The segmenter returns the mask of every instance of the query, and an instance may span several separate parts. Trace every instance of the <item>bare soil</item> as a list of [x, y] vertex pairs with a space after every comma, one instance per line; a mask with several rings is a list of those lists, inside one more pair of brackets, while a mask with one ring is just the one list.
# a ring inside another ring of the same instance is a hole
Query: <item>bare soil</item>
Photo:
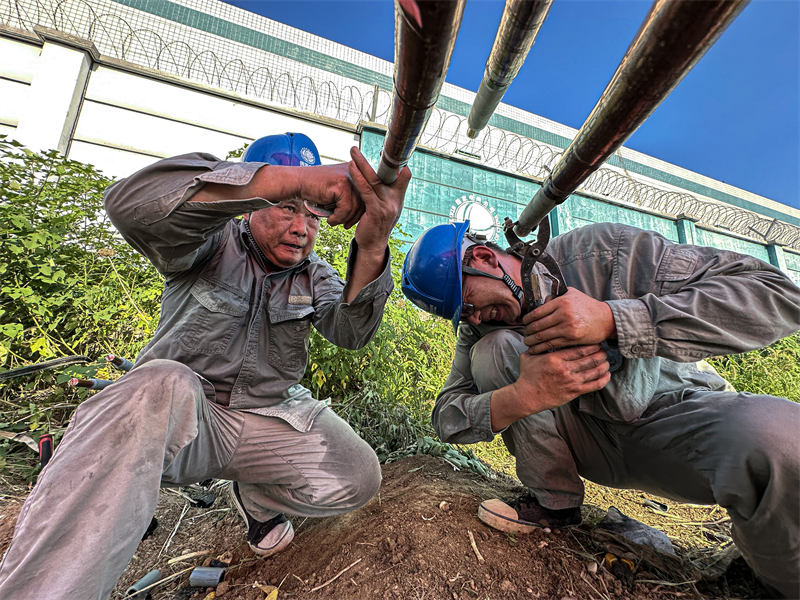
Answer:
[[[383, 466], [384, 480], [379, 494], [358, 512], [322, 519], [293, 519], [296, 536], [288, 551], [266, 560], [253, 554], [245, 541], [245, 527], [220, 486], [215, 487], [219, 497], [210, 509], [196, 509], [175, 491], [163, 490], [156, 516], [160, 524], [152, 536], [142, 542], [111, 598], [124, 599], [126, 588], [150, 570], [158, 567], [167, 580], [152, 591], [155, 600], [228, 598], [246, 600], [265, 600], [277, 586], [277, 598], [310, 599], [436, 599], [455, 600], [565, 598], [768, 598], [768, 593], [758, 584], [740, 558], [725, 575], [713, 582], [690, 582], [670, 580], [644, 563], [639, 564], [632, 587], [625, 587], [602, 563], [606, 551], [592, 540], [591, 528], [610, 505], [667, 533], [686, 565], [710, 561], [729, 545], [727, 516], [720, 508], [677, 504], [632, 490], [620, 491], [589, 485], [582, 526], [563, 531], [540, 530], [530, 535], [511, 536], [487, 527], [476, 518], [479, 502], [493, 497], [510, 498], [523, 492], [516, 481], [501, 474], [490, 480], [469, 472], [457, 471], [440, 458], [416, 456]], [[193, 566], [207, 565], [213, 558], [229, 563], [224, 582], [215, 590], [188, 587], [189, 572]], [[23, 495], [6, 493], [0, 511], [0, 553], [8, 546]], [[645, 505], [648, 500], [667, 504], [666, 514]]]

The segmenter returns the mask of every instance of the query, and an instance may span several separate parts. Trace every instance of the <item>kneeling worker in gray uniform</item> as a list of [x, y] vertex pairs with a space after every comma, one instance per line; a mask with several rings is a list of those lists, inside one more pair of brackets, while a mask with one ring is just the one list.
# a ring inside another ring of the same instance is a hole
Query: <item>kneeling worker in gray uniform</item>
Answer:
[[[339, 347], [359, 349], [368, 343], [379, 326], [387, 297], [393, 288], [387, 242], [400, 214], [411, 171], [404, 169], [391, 187], [382, 184], [362, 154], [354, 147], [349, 164], [321, 166], [315, 145], [302, 133], [260, 138], [248, 148], [242, 163], [227, 163], [207, 154], [189, 154], [160, 161], [109, 187], [105, 205], [112, 222], [131, 245], [148, 258], [165, 277], [161, 316], [155, 336], [139, 355], [132, 371], [78, 407], [64, 438], [23, 507], [12, 542], [0, 568], [0, 598], [93, 600], [108, 598], [146, 530], [156, 508], [160, 485], [180, 486], [211, 478], [232, 479], [232, 498], [248, 525], [248, 541], [254, 552], [267, 557], [286, 548], [295, 534], [284, 514], [314, 517], [342, 514], [362, 506], [377, 492], [381, 479], [379, 463], [372, 449], [339, 417], [298, 383], [305, 372], [310, 326]], [[346, 281], [312, 252], [322, 216], [332, 225], [357, 226], [348, 259]]]
[[[468, 234], [468, 222], [436, 226], [424, 232], [407, 254], [403, 275], [403, 291], [419, 308], [460, 323], [453, 366], [433, 410], [433, 424], [442, 441], [463, 444], [490, 440], [499, 433], [516, 460], [518, 477], [530, 492], [509, 506], [495, 500], [483, 504], [478, 516], [500, 530], [518, 531], [537, 526], [564, 527], [580, 524], [584, 488], [580, 477], [609, 487], [634, 488], [683, 502], [722, 505], [731, 517], [734, 541], [759, 578], [789, 598], [800, 598], [800, 405], [785, 399], [732, 391], [702, 358], [758, 349], [800, 329], [800, 291], [782, 271], [753, 257], [707, 247], [674, 244], [658, 234], [619, 224], [593, 224], [554, 238], [546, 248], [562, 271], [568, 290], [530, 311], [523, 299], [520, 256]], [[541, 281], [552, 277], [540, 261], [534, 265]]]

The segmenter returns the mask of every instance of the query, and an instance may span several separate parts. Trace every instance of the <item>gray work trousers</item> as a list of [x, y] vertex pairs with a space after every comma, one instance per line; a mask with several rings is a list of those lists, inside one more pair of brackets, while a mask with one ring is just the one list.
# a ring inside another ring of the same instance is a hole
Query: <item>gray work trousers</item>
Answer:
[[[800, 598], [800, 405], [781, 398], [745, 393], [689, 390], [671, 403], [654, 402], [641, 418], [629, 423], [603, 420], [580, 411], [576, 401], [517, 421], [502, 433], [505, 444], [516, 459], [518, 477], [545, 507], [556, 509], [578, 506], [583, 502], [584, 489], [580, 477], [612, 488], [634, 488], [678, 501], [702, 504], [718, 503], [731, 515], [733, 539], [756, 575], [789, 598]], [[519, 356], [526, 348], [520, 335], [510, 330], [498, 330], [484, 337], [472, 349], [472, 375], [481, 394], [515, 382], [519, 374]]]
[[51, 600], [106, 600], [133, 555], [156, 509], [160, 485], [180, 486], [213, 477], [238, 481], [245, 508], [256, 519], [263, 522], [280, 512], [307, 517], [320, 517], [344, 513], [364, 505], [378, 490], [382, 476], [375, 452], [341, 419], [328, 407], [317, 415], [309, 432], [300, 433], [283, 420], [227, 409], [207, 400], [200, 380], [188, 367], [173, 361], [155, 360], [131, 371], [123, 379], [85, 401], [76, 412], [63, 439], [22, 508], [13, 539], [0, 567], [0, 598]]

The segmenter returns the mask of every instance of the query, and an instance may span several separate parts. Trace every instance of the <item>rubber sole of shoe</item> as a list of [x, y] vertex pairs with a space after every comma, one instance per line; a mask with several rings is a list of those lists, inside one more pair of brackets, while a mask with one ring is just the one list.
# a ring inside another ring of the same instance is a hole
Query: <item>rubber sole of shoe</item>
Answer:
[[[248, 542], [248, 544], [252, 551], [262, 557], [268, 557], [277, 554], [285, 549], [294, 540], [294, 531], [291, 522], [287, 521], [286, 523], [282, 523], [278, 527], [283, 529], [278, 542], [272, 547], [265, 549]], [[229, 486], [229, 493], [232, 501], [245, 523], [246, 527], [249, 527], [250, 520], [241, 502], [236, 496], [234, 489], [235, 482], [231, 482]]]
[[545, 526], [524, 521], [519, 520], [516, 511], [510, 506], [498, 499], [492, 499], [481, 503], [478, 510], [478, 518], [487, 525], [495, 529], [508, 533], [530, 534], [537, 529], [541, 529]]
[[[294, 538], [294, 531], [291, 522], [287, 521], [286, 523], [283, 523], [276, 527], [282, 529], [283, 531], [279, 540], [275, 545], [268, 549], [264, 549], [249, 543], [249, 545], [252, 551], [262, 557], [267, 557], [275, 555], [283, 551], [290, 545]], [[272, 533], [276, 530], [274, 530], [269, 533]]]

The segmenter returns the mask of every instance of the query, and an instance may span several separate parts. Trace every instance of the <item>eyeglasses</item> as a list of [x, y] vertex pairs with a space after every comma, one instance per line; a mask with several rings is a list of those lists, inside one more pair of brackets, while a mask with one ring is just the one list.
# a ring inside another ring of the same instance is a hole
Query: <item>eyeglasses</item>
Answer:
[[467, 303], [463, 303], [461, 308], [460, 319], [463, 321], [474, 314], [475, 310], [474, 305]]
[[[474, 305], [464, 302], [463, 296], [464, 290], [462, 286], [462, 303], [460, 317], [460, 321], [466, 321], [467, 318], [474, 314], [475, 310]], [[467, 247], [462, 258], [462, 267], [469, 267], [472, 259], [472, 252], [475, 246], [473, 245]], [[471, 236], [468, 232], [467, 237]], [[470, 238], [471, 241], [475, 241]], [[462, 277], [462, 283], [463, 281], [463, 275]]]

